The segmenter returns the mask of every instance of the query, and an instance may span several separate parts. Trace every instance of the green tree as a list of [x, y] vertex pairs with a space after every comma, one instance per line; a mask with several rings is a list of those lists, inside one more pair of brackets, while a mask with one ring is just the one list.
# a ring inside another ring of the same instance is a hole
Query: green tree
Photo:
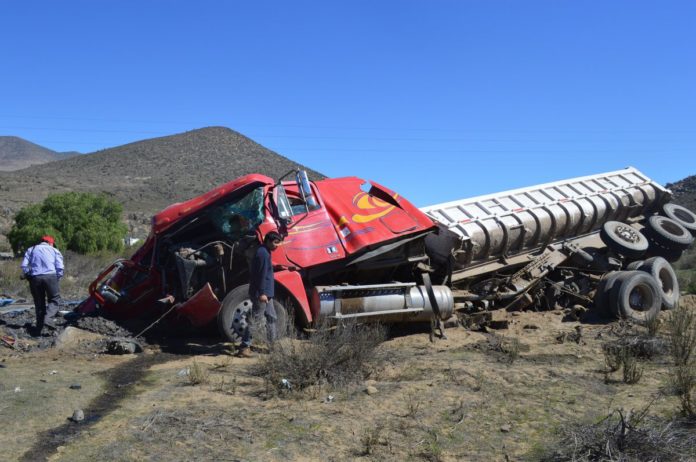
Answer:
[[69, 192], [49, 196], [42, 203], [30, 205], [20, 210], [15, 217], [15, 223], [7, 236], [13, 249], [18, 253], [37, 243], [42, 235], [49, 234], [55, 237], [57, 247], [85, 254], [103, 250], [120, 251], [123, 247], [123, 239], [127, 231], [126, 225], [121, 222], [122, 206], [106, 196], [87, 193]]

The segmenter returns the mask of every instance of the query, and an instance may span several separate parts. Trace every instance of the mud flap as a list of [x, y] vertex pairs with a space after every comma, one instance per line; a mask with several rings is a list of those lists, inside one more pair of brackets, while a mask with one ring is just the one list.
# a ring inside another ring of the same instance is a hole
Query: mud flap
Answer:
[[207, 284], [185, 302], [181, 304], [176, 308], [176, 312], [190, 321], [193, 326], [197, 327], [201, 327], [213, 321], [216, 317], [222, 305], [215, 295], [209, 283], [205, 283]]

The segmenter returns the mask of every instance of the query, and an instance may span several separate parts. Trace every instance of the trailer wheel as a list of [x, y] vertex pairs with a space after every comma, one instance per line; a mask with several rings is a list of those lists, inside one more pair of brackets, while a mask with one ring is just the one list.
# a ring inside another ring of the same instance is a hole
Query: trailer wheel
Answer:
[[684, 207], [673, 203], [668, 203], [663, 205], [662, 210], [665, 216], [675, 221], [688, 230], [689, 230], [692, 235], [696, 236], [696, 214]]
[[610, 295], [610, 305], [615, 312], [622, 318], [630, 320], [638, 323], [644, 323], [649, 319], [658, 315], [662, 304], [662, 299], [657, 281], [651, 275], [641, 271], [626, 272], [620, 277], [616, 281]]
[[[217, 320], [220, 333], [227, 340], [234, 343], [240, 343], [244, 331], [247, 326], [247, 319], [252, 307], [252, 302], [248, 296], [248, 283], [231, 290], [224, 299]], [[288, 329], [288, 318], [287, 311], [281, 302], [273, 298], [274, 307], [277, 317], [277, 334], [279, 338], [287, 335]], [[262, 321], [259, 326], [255, 326], [254, 330], [260, 333], [253, 335], [259, 340], [266, 340], [265, 327], [265, 317], [261, 317]]]
[[673, 309], [678, 301], [680, 296], [678, 279], [676, 273], [668, 261], [661, 257], [654, 257], [645, 261], [643, 266], [641, 266], [640, 270], [650, 274], [657, 281], [662, 300], [662, 307], [668, 310]]
[[645, 230], [651, 240], [653, 240], [655, 243], [668, 249], [683, 250], [689, 247], [693, 243], [694, 238], [689, 231], [677, 222], [669, 218], [658, 215], [653, 215], [647, 220]]
[[609, 302], [609, 295], [617, 279], [624, 272], [615, 271], [604, 274], [597, 287], [594, 299], [595, 305], [598, 309], [611, 312], [615, 315], [617, 314], [610, 309]]
[[641, 232], [627, 224], [616, 221], [608, 221], [602, 227], [600, 234], [601, 239], [607, 247], [628, 258], [639, 258], [648, 250], [649, 243], [647, 239]]
[[639, 270], [640, 268], [645, 262], [644, 260], [637, 260], [628, 264], [625, 268], [626, 271], [632, 271]]

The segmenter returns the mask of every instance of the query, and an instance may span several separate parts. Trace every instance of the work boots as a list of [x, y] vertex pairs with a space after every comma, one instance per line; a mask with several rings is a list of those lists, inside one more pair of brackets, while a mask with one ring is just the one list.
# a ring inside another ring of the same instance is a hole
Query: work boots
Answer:
[[249, 358], [253, 357], [253, 354], [250, 347], [240, 347], [238, 351], [237, 352], [236, 356], [242, 358]]

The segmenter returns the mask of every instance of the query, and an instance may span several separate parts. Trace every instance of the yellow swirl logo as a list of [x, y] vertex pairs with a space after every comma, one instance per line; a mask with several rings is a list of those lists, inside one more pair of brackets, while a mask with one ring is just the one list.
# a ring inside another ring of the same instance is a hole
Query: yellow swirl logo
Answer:
[[[353, 222], [358, 223], [367, 223], [384, 216], [391, 212], [396, 207], [364, 192], [359, 192], [353, 199], [353, 204], [359, 209], [368, 212], [364, 214], [354, 214], [352, 217]], [[399, 196], [395, 194], [394, 196], [395, 200]]]

